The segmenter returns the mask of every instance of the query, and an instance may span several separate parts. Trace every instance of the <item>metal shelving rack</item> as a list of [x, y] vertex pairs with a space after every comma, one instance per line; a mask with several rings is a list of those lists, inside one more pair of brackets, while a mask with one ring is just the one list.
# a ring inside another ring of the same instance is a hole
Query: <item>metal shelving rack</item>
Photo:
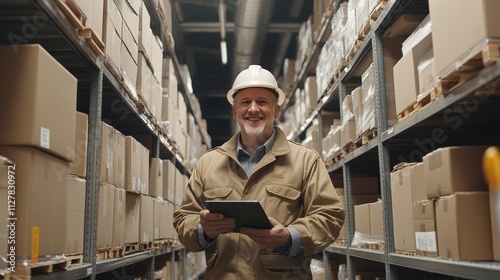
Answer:
[[[500, 103], [498, 96], [491, 95], [491, 105], [481, 104], [485, 109], [477, 117], [463, 120], [463, 125], [468, 131], [452, 130], [442, 117], [453, 110], [452, 106], [472, 100], [472, 102], [483, 99], [474, 95], [479, 89], [497, 82], [500, 78], [500, 60], [481, 70], [478, 74], [452, 90], [449, 94], [432, 102], [419, 111], [415, 112], [402, 121], [392, 126], [388, 126], [384, 70], [383, 47], [383, 34], [402, 13], [421, 13], [429, 8], [426, 0], [388, 0], [385, 8], [371, 28], [371, 30], [361, 44], [359, 50], [349, 63], [344, 72], [318, 103], [313, 111], [297, 129], [289, 135], [289, 139], [299, 139], [315, 117], [321, 118], [320, 113], [327, 103], [343, 100], [347, 93], [346, 87], [353, 72], [371, 52], [373, 58], [377, 97], [376, 111], [378, 119], [377, 136], [364, 145], [356, 149], [328, 168], [330, 173], [341, 172], [343, 176], [346, 214], [346, 226], [347, 246], [333, 245], [326, 249], [323, 256], [325, 269], [330, 266], [329, 260], [336, 255], [346, 257], [349, 280], [354, 280], [356, 272], [356, 260], [362, 259], [383, 265], [387, 279], [406, 279], [400, 275], [405, 269], [417, 273], [428, 273], [427, 276], [457, 277], [461, 279], [497, 279], [500, 274], [500, 262], [479, 262], [446, 260], [441, 258], [399, 254], [395, 253], [393, 232], [392, 201], [390, 187], [391, 155], [394, 149], [410, 149], [411, 141], [420, 137], [428, 137], [433, 128], [443, 128], [451, 140], [447, 142], [451, 145], [476, 143], [494, 145], [499, 142], [500, 136], [498, 131], [491, 133], [480, 127], [493, 123], [498, 127], [500, 115], [494, 108]], [[378, 163], [378, 174], [380, 181], [381, 196], [383, 203], [384, 249], [380, 251], [350, 247], [354, 234], [354, 209], [351, 197], [351, 174], [353, 168], [359, 168], [360, 162], [367, 159]], [[303, 84], [308, 71], [303, 69], [299, 74], [294, 90]], [[466, 132], [477, 134], [475, 138], [462, 139]], [[498, 85], [494, 85], [490, 91], [498, 93]], [[318, 44], [314, 49], [318, 53], [323, 44]], [[284, 108], [289, 104], [291, 96], [289, 95]], [[311, 67], [306, 60], [305, 69]], [[342, 1], [335, 1], [335, 8]], [[329, 280], [329, 274], [325, 273], [327, 280]]]
[[[140, 110], [106, 64], [104, 58], [94, 53], [83, 37], [79, 35], [77, 30], [57, 6], [57, 1], [49, 0], [1, 0], [0, 5], [0, 44], [28, 43], [41, 45], [70, 72], [78, 79], [77, 110], [88, 114], [88, 141], [84, 231], [84, 248], [83, 263], [60, 272], [33, 276], [32, 279], [95, 279], [98, 274], [120, 269], [141, 262], [148, 262], [147, 277], [153, 279], [155, 257], [170, 255], [173, 269], [176, 255], [185, 251], [182, 247], [148, 250], [132, 254], [119, 258], [100, 261], [96, 261], [97, 217], [98, 209], [98, 197], [100, 154], [100, 121], [105, 119], [113, 124], [122, 133], [140, 133], [152, 136], [151, 156], [171, 160], [183, 174], [189, 175], [191, 171], [187, 168], [181, 156], [170, 145], [165, 136], [159, 134], [152, 123]], [[167, 37], [163, 29], [156, 28], [154, 33], [163, 39], [164, 55], [174, 58], [175, 68], [181, 91], [187, 97], [187, 92], [174, 51], [167, 42]], [[160, 25], [153, 0], [144, 0], [155, 22], [156, 27]], [[200, 128], [204, 143], [208, 143], [207, 133]], [[185, 98], [189, 112], [193, 112], [189, 98]], [[195, 118], [198, 125], [202, 122]], [[112, 110], [118, 106], [118, 110]]]

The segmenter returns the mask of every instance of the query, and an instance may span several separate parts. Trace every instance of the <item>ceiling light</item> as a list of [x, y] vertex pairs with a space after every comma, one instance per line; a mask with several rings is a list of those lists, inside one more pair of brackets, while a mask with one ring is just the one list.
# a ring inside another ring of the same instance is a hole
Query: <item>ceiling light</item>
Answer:
[[220, 44], [221, 52], [221, 56], [222, 64], [227, 64], [227, 48], [226, 43], [225, 41], [221, 41]]

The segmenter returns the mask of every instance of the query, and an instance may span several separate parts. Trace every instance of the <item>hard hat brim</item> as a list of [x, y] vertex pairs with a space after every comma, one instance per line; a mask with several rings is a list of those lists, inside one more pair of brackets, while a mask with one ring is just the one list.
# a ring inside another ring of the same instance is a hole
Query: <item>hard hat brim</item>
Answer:
[[251, 83], [248, 84], [239, 86], [240, 87], [233, 88], [227, 92], [227, 99], [230, 104], [233, 105], [234, 98], [234, 94], [243, 89], [248, 88], [266, 88], [271, 89], [277, 92], [278, 96], [277, 100], [277, 104], [281, 106], [284, 102], [285, 98], [285, 94], [284, 93], [279, 87], [275, 86], [271, 86], [267, 84]]

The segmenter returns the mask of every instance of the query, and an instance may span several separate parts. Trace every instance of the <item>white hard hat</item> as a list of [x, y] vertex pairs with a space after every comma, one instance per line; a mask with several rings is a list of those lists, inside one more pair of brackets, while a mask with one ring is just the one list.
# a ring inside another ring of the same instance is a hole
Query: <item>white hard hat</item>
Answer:
[[278, 87], [277, 82], [274, 76], [268, 70], [264, 69], [259, 65], [250, 65], [248, 68], [240, 72], [236, 78], [231, 89], [227, 93], [227, 98], [229, 103], [233, 105], [234, 95], [237, 92], [242, 89], [253, 87], [269, 88], [275, 91], [278, 95], [278, 99], [277, 101], [278, 105], [282, 105], [285, 99], [285, 95], [283, 91]]

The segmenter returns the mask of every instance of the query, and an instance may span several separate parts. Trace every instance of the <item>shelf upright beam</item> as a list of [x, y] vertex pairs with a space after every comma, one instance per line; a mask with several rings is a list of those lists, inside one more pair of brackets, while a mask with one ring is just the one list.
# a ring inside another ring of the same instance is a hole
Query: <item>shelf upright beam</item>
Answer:
[[103, 73], [103, 64], [101, 59], [97, 59], [97, 67], [92, 67], [91, 78], [90, 97], [90, 101], [88, 121], [88, 143], [86, 174], [87, 172], [86, 183], [85, 210], [84, 226], [83, 261], [92, 265], [86, 273], [90, 276], [92, 280], [96, 278], [96, 250], [98, 211], [99, 189], [100, 158], [101, 138], [102, 97]]
[[[383, 209], [384, 241], [384, 259], [387, 260], [390, 253], [394, 252], [393, 218], [392, 213], [392, 202], [390, 186], [390, 175], [391, 169], [390, 164], [389, 149], [386, 143], [382, 143], [382, 132], [386, 131], [388, 127], [387, 113], [385, 77], [384, 65], [383, 42], [382, 34], [378, 28], [377, 32], [372, 32], [372, 47], [374, 63], [374, 73], [376, 80], [376, 90], [377, 96], [376, 103], [376, 107], [378, 122], [378, 145], [379, 171], [380, 175], [381, 197], [384, 205]], [[397, 272], [396, 268], [386, 261], [385, 264], [386, 279], [397, 279]]]

